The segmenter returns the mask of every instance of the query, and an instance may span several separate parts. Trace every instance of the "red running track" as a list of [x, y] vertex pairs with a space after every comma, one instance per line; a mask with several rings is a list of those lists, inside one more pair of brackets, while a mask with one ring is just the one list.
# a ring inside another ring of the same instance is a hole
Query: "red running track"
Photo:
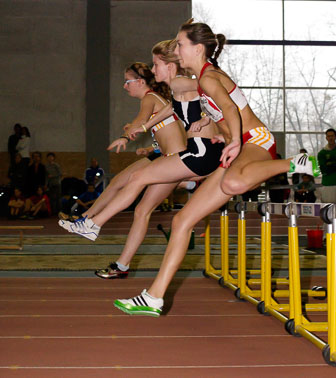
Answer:
[[203, 278], [175, 279], [167, 294], [165, 303], [166, 313], [159, 318], [129, 316], [114, 308], [113, 299], [135, 296], [152, 282], [152, 278], [136, 278], [114, 281], [106, 281], [95, 278], [0, 278], [0, 377], [54, 378], [146, 377], [204, 377], [208, 378], [225, 377], [335, 377], [336, 369], [325, 364], [320, 350], [304, 338], [296, 338], [287, 334], [282, 324], [274, 318], [260, 315], [252, 304], [238, 301], [231, 290], [220, 287], [215, 280]]

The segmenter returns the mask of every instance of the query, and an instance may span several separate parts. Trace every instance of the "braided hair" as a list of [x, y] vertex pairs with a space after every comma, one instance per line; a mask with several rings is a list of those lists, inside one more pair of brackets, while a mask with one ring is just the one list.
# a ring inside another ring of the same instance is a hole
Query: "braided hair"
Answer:
[[179, 30], [185, 32], [188, 38], [194, 45], [198, 44], [202, 44], [205, 48], [205, 52], [206, 58], [215, 66], [213, 67], [219, 68], [217, 60], [219, 56], [223, 49], [226, 39], [223, 34], [214, 34], [211, 29], [207, 24], [203, 23], [193, 23], [193, 19], [191, 17], [186, 23], [182, 24]]
[[155, 81], [155, 77], [150, 68], [146, 63], [139, 62], [135, 62], [126, 68], [124, 72], [131, 72], [135, 78], [143, 79], [149, 87], [152, 90], [157, 93], [169, 102], [171, 99], [171, 94], [168, 85], [165, 83], [158, 83]]

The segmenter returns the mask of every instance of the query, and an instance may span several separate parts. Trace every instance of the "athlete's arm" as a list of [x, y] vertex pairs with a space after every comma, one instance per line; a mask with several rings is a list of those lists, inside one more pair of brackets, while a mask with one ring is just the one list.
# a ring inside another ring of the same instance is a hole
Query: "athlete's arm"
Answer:
[[201, 77], [200, 84], [204, 92], [214, 100], [222, 112], [229, 129], [231, 136], [231, 143], [225, 147], [221, 158], [224, 168], [228, 168], [233, 160], [238, 156], [241, 146], [241, 119], [237, 107], [231, 99], [226, 89], [218, 79], [209, 75]]
[[176, 77], [170, 82], [170, 87], [173, 93], [175, 93], [179, 94], [185, 92], [197, 91], [198, 83], [196, 79], [192, 79], [187, 77]]
[[172, 115], [174, 113], [172, 107], [173, 106], [169, 103], [161, 109], [160, 110], [153, 118], [147, 120], [141, 124], [134, 127], [133, 126], [127, 130], [128, 136], [129, 134], [130, 139], [134, 140], [136, 136], [140, 133], [144, 133], [146, 128], [146, 130], [148, 130], [155, 125], [165, 119]]

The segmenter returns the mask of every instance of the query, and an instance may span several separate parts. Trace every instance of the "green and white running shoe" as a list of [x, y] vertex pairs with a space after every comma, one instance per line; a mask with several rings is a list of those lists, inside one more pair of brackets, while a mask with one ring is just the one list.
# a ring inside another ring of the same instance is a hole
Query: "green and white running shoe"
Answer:
[[304, 173], [309, 175], [315, 177], [319, 176], [321, 174], [318, 163], [315, 157], [313, 156], [308, 156], [307, 154], [303, 153], [304, 154], [299, 154], [293, 157], [293, 158], [290, 162], [290, 168], [289, 173]]
[[139, 315], [148, 316], [159, 317], [162, 311], [163, 305], [163, 298], [155, 298], [150, 295], [147, 292], [145, 288], [140, 295], [129, 299], [118, 299], [114, 301], [114, 306], [126, 313], [130, 315]]

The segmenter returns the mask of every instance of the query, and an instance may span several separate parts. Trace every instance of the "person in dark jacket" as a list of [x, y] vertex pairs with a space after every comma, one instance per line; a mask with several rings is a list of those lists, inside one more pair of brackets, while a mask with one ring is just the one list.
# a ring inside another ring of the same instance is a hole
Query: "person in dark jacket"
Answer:
[[14, 125], [14, 134], [10, 135], [8, 139], [8, 151], [10, 159], [10, 165], [13, 165], [15, 161], [15, 154], [18, 152], [16, 147], [21, 137], [21, 130], [22, 128], [20, 124], [18, 123]]

